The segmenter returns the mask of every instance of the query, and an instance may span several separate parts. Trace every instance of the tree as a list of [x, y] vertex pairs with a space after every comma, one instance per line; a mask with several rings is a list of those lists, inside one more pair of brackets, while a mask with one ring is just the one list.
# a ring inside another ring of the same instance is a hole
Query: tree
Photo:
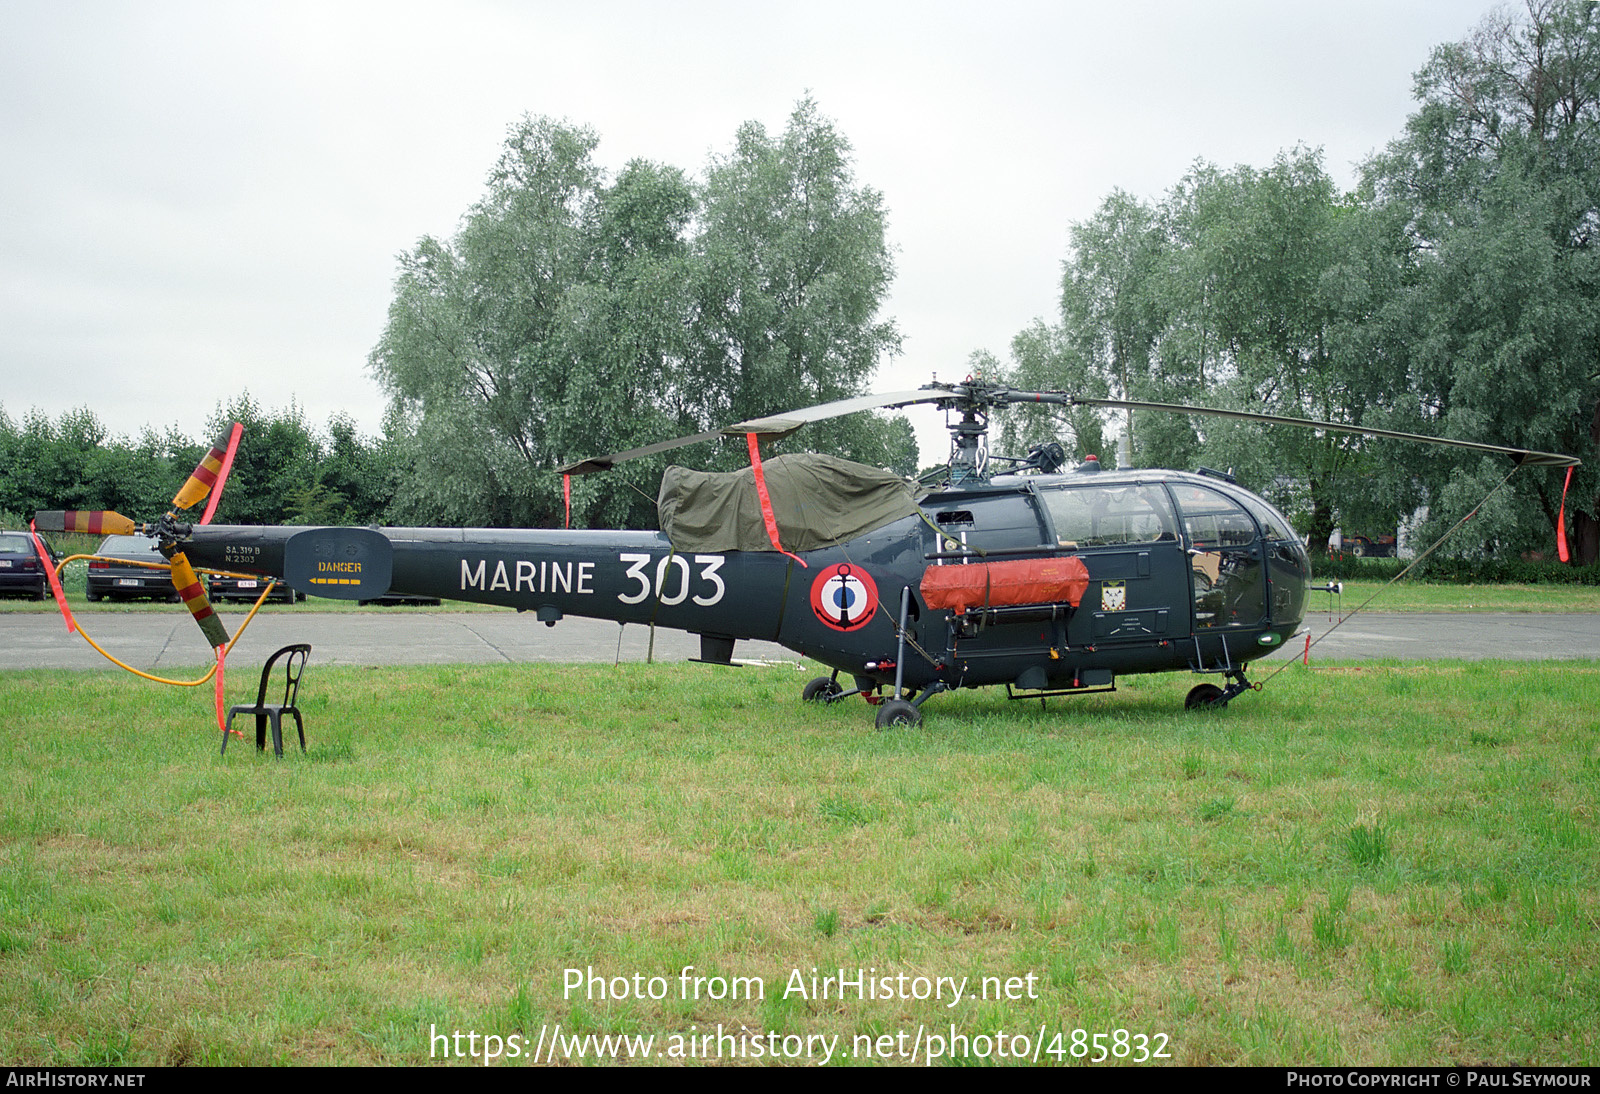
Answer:
[[[609, 182], [592, 157], [599, 140], [591, 131], [532, 117], [513, 128], [484, 198], [469, 211], [453, 240], [424, 239], [403, 259], [386, 329], [369, 362], [390, 395], [389, 435], [406, 473], [397, 488], [391, 511], [399, 520], [548, 527], [566, 518], [558, 467], [587, 457], [860, 392], [881, 356], [898, 346], [892, 325], [875, 318], [892, 269], [883, 235], [881, 198], [854, 185], [847, 144], [807, 101], [797, 109], [781, 141], [771, 141], [757, 124], [742, 127], [732, 155], [713, 164], [700, 188], [677, 168], [635, 160]], [[653, 497], [664, 459], [634, 462], [573, 483], [573, 520], [637, 526], [655, 524]], [[908, 424], [860, 416], [807, 431], [806, 444], [910, 470], [916, 454]], [[743, 446], [728, 445], [705, 462], [744, 461]]]
[[264, 411], [247, 392], [217, 407], [208, 419], [206, 440], [180, 457], [181, 472], [169, 483], [168, 498], [182, 483], [184, 478], [217, 439], [225, 439], [234, 421], [245, 427], [214, 518], [215, 523], [261, 524], [273, 525], [287, 522], [296, 503], [293, 499], [317, 484], [323, 455], [321, 443], [305, 420], [303, 411], [294, 404], [280, 411]]
[[402, 464], [411, 469], [401, 482], [392, 509], [399, 520], [494, 524], [551, 524], [559, 499], [541, 472], [553, 467], [557, 449], [550, 439], [570, 419], [569, 376], [558, 331], [569, 295], [581, 283], [590, 256], [586, 228], [593, 215], [601, 174], [590, 158], [598, 140], [593, 133], [540, 118], [527, 118], [513, 130], [490, 177], [487, 195], [469, 211], [453, 241], [425, 237], [404, 257], [385, 331], [368, 364], [391, 398], [389, 429]]
[[[701, 390], [691, 377], [686, 357], [696, 269], [687, 234], [697, 206], [693, 186], [679, 169], [636, 160], [627, 165], [612, 185], [599, 192], [593, 223], [592, 255], [586, 278], [569, 296], [557, 336], [567, 371], [565, 399], [574, 412], [562, 419], [551, 439], [562, 463], [702, 430]], [[654, 497], [666, 457], [625, 463], [606, 475], [584, 477], [573, 484], [575, 519], [609, 526], [646, 527], [655, 525]]]
[[[1397, 277], [1403, 243], [1391, 222], [1337, 192], [1317, 152], [1301, 148], [1280, 154], [1269, 168], [1194, 171], [1167, 203], [1176, 259], [1172, 265], [1175, 330], [1188, 336], [1162, 339], [1167, 375], [1192, 379], [1211, 405], [1355, 425], [1392, 426], [1395, 405], [1407, 405], [1403, 371], [1391, 367], [1370, 331]], [[1371, 522], [1394, 523], [1398, 501], [1394, 490], [1375, 489], [1376, 447], [1356, 436], [1224, 422], [1200, 422], [1207, 462], [1238, 469], [1282, 504], [1306, 514], [1313, 550], [1322, 550], [1336, 522], [1361, 515]], [[1198, 349], [1200, 360], [1181, 360]]]
[[[1198, 163], [1155, 208], [1115, 191], [1089, 220], [1073, 227], [1071, 252], [1064, 268], [1060, 328], [1024, 331], [1012, 349], [1018, 376], [1038, 377], [1032, 384], [1138, 400], [1182, 402], [1374, 426], [1395, 401], [1393, 374], [1373, 352], [1372, 340], [1360, 334], [1394, 282], [1398, 234], [1391, 224], [1337, 194], [1318, 153], [1303, 148], [1280, 154], [1266, 170], [1242, 166], [1227, 171]], [[1371, 461], [1359, 440], [1197, 418], [1143, 412], [1120, 419], [1140, 465], [1233, 467], [1261, 489], [1309, 515], [1314, 546], [1326, 542], [1339, 510], [1394, 508], [1387, 492], [1361, 489], [1361, 474]]]
[[[1408, 121], [1406, 134], [1365, 167], [1372, 198], [1405, 218], [1417, 259], [1417, 273], [1405, 297], [1414, 348], [1408, 376], [1423, 412], [1449, 435], [1590, 456], [1600, 435], [1600, 158], [1600, 18], [1593, 4], [1563, 0], [1530, 0], [1522, 14], [1496, 11], [1462, 42], [1440, 46], [1416, 78], [1419, 111]], [[1484, 519], [1471, 548], [1550, 549], [1565, 475], [1536, 469], [1517, 474], [1499, 520]], [[1576, 533], [1575, 562], [1594, 562], [1600, 554], [1600, 477], [1591, 458], [1574, 478], [1567, 511]], [[1428, 468], [1429, 496], [1462, 498], [1497, 475], [1489, 467], [1457, 465]]]
[[[1075, 348], [1065, 343], [1062, 325], [1051, 326], [1037, 320], [1011, 340], [1011, 369], [1003, 369], [992, 355], [980, 352], [969, 358], [969, 371], [974, 375], [986, 375], [1023, 390], [1056, 390], [1067, 382], [1074, 393], [1088, 397], [1105, 397], [1106, 391], [1103, 379], [1089, 373], [1075, 357]], [[1040, 404], [1025, 403], [1001, 410], [995, 451], [1008, 455], [1023, 455], [1036, 443], [1057, 438], [1064, 426], [1071, 435], [1065, 446], [1069, 457], [1079, 459], [1089, 454], [1096, 454], [1107, 468], [1112, 465], [1100, 412], [1088, 407], [1063, 408]]]
[[173, 432], [161, 436], [146, 428], [136, 442], [113, 436], [92, 411], [82, 408], [65, 412], [53, 421], [37, 409], [29, 411], [18, 426], [0, 411], [0, 509], [28, 515], [39, 509], [112, 509], [138, 519], [149, 519], [170, 507], [171, 496], [194, 463], [175, 474], [173, 467], [175, 451], [185, 442]]
[[[1105, 199], [1091, 219], [1072, 226], [1070, 260], [1064, 265], [1061, 303], [1063, 340], [1087, 374], [1096, 377], [1104, 390], [1122, 399], [1157, 399], [1164, 388], [1156, 346], [1169, 321], [1163, 295], [1162, 265], [1167, 261], [1168, 242], [1159, 225], [1156, 210], [1118, 189]], [[1124, 432], [1132, 442], [1137, 438], [1131, 411], [1123, 419]]]
[[[797, 105], [781, 138], [774, 139], [755, 121], [740, 127], [732, 153], [713, 162], [706, 175], [701, 228], [694, 245], [700, 268], [692, 336], [694, 377], [703, 392], [700, 416], [707, 424], [737, 421], [862, 394], [881, 359], [899, 352], [900, 337], [893, 323], [876, 317], [895, 270], [885, 236], [885, 214], [880, 193], [855, 183], [850, 145], [808, 98]], [[910, 473], [916, 466], [915, 446], [905, 419], [858, 415], [810, 427], [793, 443]], [[722, 457], [736, 466], [743, 458], [737, 450]]]
[[[316, 491], [305, 499], [308, 503], [320, 499], [323, 513], [328, 511], [333, 498], [337, 497], [342, 507], [339, 517], [342, 522], [363, 524], [380, 523], [394, 494], [398, 477], [389, 446], [380, 438], [361, 437], [354, 419], [345, 414], [336, 412], [328, 422], [325, 456], [320, 465]], [[291, 516], [310, 518], [314, 514], [308, 505], [291, 511]]]

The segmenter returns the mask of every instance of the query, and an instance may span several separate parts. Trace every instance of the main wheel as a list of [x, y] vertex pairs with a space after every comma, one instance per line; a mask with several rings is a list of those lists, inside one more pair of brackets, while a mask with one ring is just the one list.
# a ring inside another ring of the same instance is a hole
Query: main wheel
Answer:
[[920, 710], [913, 704], [904, 700], [888, 699], [877, 707], [876, 726], [880, 729], [895, 727], [914, 727], [920, 724], [921, 720]]
[[1185, 703], [1186, 709], [1220, 709], [1226, 706], [1225, 702], [1220, 701], [1224, 693], [1222, 689], [1212, 684], [1200, 684], [1193, 688], [1187, 695]]
[[843, 688], [835, 681], [828, 677], [816, 677], [806, 684], [802, 692], [802, 701], [807, 702], [826, 702], [842, 692]]

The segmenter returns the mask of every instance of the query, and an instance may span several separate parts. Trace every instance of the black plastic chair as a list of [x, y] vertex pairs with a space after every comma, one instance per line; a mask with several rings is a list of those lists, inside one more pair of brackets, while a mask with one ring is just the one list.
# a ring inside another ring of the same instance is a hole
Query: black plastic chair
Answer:
[[[285, 713], [292, 714], [298, 730], [302, 752], [306, 752], [306, 741], [301, 714], [296, 704], [299, 682], [311, 649], [309, 644], [302, 643], [284, 647], [272, 654], [262, 670], [257, 701], [252, 705], [231, 706], [222, 739], [222, 752], [225, 756], [234, 716], [240, 713], [254, 714], [256, 721], [256, 738], [258, 751], [264, 751], [266, 732], [269, 720], [276, 757], [281, 758], [283, 754], [281, 716]], [[278, 704], [268, 704], [266, 700], [274, 667], [286, 654], [285, 670], [286, 678], [283, 702]]]

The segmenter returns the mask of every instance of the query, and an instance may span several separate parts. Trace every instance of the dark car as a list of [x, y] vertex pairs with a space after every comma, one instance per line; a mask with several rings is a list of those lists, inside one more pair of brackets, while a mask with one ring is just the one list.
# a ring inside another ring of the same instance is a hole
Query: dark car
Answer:
[[387, 594], [378, 598], [358, 601], [360, 606], [438, 606], [443, 602], [438, 598], [407, 594]]
[[[258, 599], [268, 579], [252, 579], [213, 575], [208, 578], [208, 597], [214, 604], [232, 600], [252, 602]], [[267, 600], [288, 603], [306, 599], [304, 593], [296, 593], [286, 582], [279, 580]]]
[[[168, 570], [91, 559], [86, 580], [86, 598], [90, 601], [97, 601], [105, 597], [126, 598], [149, 597], [175, 601], [179, 599]], [[167, 560], [160, 555], [154, 540], [143, 536], [114, 535], [106, 537], [95, 553], [113, 559], [165, 564]]]
[[[30, 535], [26, 532], [0, 531], [0, 595], [24, 595], [36, 600], [43, 600], [48, 592], [47, 575]], [[54, 553], [47, 542], [46, 550]]]

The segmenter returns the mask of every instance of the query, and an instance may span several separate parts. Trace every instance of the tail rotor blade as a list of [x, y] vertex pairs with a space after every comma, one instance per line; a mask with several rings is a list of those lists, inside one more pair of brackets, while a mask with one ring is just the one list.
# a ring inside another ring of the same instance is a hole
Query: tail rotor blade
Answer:
[[203, 517], [199, 523], [203, 525], [209, 524], [217, 508], [242, 435], [243, 427], [241, 423], [235, 422], [232, 427], [224, 456], [215, 486], [211, 492]]
[[183, 553], [179, 551], [172, 554], [170, 559], [173, 584], [207, 639], [214, 649], [224, 646], [228, 641], [228, 635], [221, 621], [210, 604], [203, 585]]
[[113, 511], [37, 511], [33, 522], [38, 531], [82, 533], [97, 535], [132, 535], [138, 530], [137, 523]]
[[194, 471], [173, 499], [174, 510], [188, 509], [203, 500], [216, 484], [223, 473], [223, 465], [228, 456], [229, 443], [227, 438], [219, 438], [197, 466]]

